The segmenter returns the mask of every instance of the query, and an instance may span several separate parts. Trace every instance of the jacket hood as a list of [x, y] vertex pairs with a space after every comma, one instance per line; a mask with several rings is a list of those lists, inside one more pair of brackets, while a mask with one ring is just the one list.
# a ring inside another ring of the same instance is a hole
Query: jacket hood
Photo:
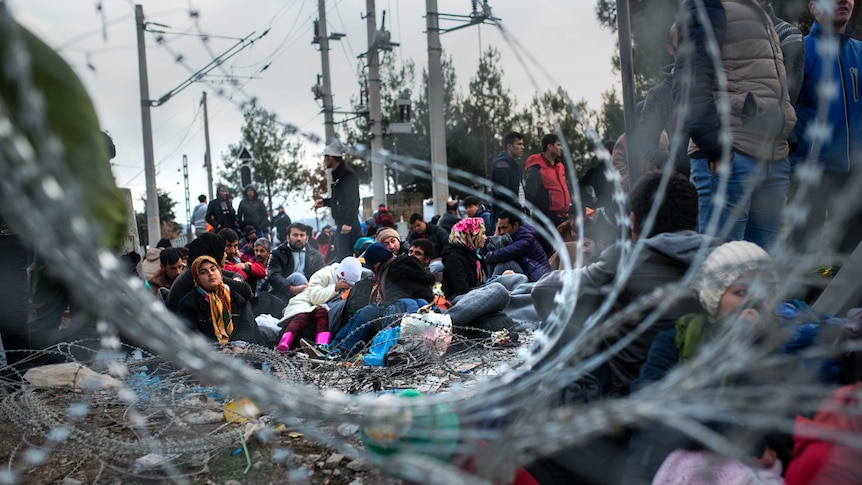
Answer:
[[643, 240], [644, 245], [649, 249], [664, 256], [687, 265], [691, 265], [694, 261], [699, 249], [705, 243], [707, 247], [712, 248], [718, 245], [719, 240], [711, 236], [703, 235], [691, 230], [669, 233], [662, 233]]
[[249, 198], [247, 194], [247, 190], [249, 189], [253, 190], [253, 194], [251, 198], [252, 199], [253, 199], [258, 197], [258, 192], [256, 188], [253, 184], [248, 184], [243, 190], [243, 197], [247, 199]]
[[152, 247], [147, 250], [145, 257], [145, 261], [160, 263], [160, 254], [163, 248], [158, 248]]

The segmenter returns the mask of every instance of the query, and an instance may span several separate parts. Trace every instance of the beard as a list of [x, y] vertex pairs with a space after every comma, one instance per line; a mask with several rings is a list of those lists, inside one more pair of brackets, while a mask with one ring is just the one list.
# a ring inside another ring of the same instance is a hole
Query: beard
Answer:
[[302, 241], [296, 241], [290, 243], [290, 246], [293, 250], [297, 251], [301, 251], [305, 246]]

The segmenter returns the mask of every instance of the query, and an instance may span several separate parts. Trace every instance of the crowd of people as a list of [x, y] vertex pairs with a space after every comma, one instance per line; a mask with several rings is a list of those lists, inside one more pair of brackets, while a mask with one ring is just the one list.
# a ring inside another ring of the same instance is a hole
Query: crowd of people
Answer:
[[[648, 93], [642, 112], [643, 133], [613, 143], [610, 167], [594, 167], [578, 180], [566, 168], [561, 140], [555, 133], [543, 136], [539, 152], [525, 157], [524, 136], [515, 131], [506, 134], [491, 166], [492, 190], [448, 202], [445, 212], [426, 222], [424, 214], [413, 213], [401, 229], [385, 205], [361, 223], [358, 179], [338, 142], [326, 146], [322, 154], [330, 182], [327, 193], [313, 201], [313, 209], [328, 208], [334, 223], [316, 234], [278, 207], [271, 217], [253, 185], [245, 186], [235, 208], [229, 186], [219, 185], [215, 201], [201, 195], [192, 217], [195, 238], [184, 248], [163, 240], [145, 253], [138, 275], [169, 310], [224, 352], [239, 352], [255, 343], [289, 356], [299, 348], [322, 359], [356, 358], [386, 331], [397, 329], [407, 314], [433, 323], [436, 346], [451, 332], [517, 333], [510, 313], [525, 302], [545, 339], [535, 345], [532, 373], [552, 372], [603, 356], [556, 392], [537, 393], [536, 399], [551, 397], [546, 406], [569, 406], [646, 395], [673, 376], [708, 359], [739, 357], [730, 353], [743, 347], [754, 366], [733, 370], [712, 382], [689, 383], [727, 394], [748, 384], [780, 385], [816, 383], [836, 392], [818, 413], [790, 403], [778, 409], [790, 420], [798, 415], [795, 432], [739, 422], [718, 413], [720, 420], [694, 419], [696, 426], [735, 441], [745, 453], [724, 457], [666, 423], [648, 422], [532, 462], [517, 483], [862, 483], [862, 453], [858, 448], [862, 361], [855, 352], [841, 350], [844, 341], [862, 336], [862, 311], [836, 317], [814, 311], [797, 295], [778, 294], [782, 276], [773, 256], [781, 249], [780, 226], [788, 225], [786, 246], [803, 251], [823, 244], [844, 262], [862, 241], [862, 205], [848, 202], [847, 191], [859, 176], [862, 102], [857, 72], [862, 65], [862, 43], [851, 37], [852, 0], [810, 2], [815, 21], [807, 36], [777, 16], [763, 0], [683, 0], [677, 22], [668, 31], [668, 51], [676, 58], [662, 82]], [[2, 337], [8, 351], [49, 347], [59, 341], [60, 316], [69, 300], [42, 275], [37, 257], [30, 297], [35, 305], [27, 328], [4, 326]], [[802, 216], [783, 219], [788, 198], [818, 193]], [[690, 137], [685, 153], [667, 153], [670, 130]], [[618, 214], [619, 197], [605, 172], [616, 169], [629, 214]], [[588, 332], [598, 332], [588, 347], [573, 355], [570, 343]], [[825, 100], [819, 89], [823, 78], [838, 82], [834, 100]], [[829, 442], [826, 430], [852, 433], [852, 440]], [[838, 350], [812, 357], [802, 350], [820, 345]], [[643, 175], [629, 178], [625, 158], [641, 166]], [[1, 232], [0, 246], [19, 256], [10, 242], [11, 233]], [[562, 322], [561, 295], [575, 307]], [[831, 137], [816, 130], [825, 112]], [[841, 227], [825, 240], [824, 220]], [[260, 315], [271, 315], [277, 323], [263, 324]]]

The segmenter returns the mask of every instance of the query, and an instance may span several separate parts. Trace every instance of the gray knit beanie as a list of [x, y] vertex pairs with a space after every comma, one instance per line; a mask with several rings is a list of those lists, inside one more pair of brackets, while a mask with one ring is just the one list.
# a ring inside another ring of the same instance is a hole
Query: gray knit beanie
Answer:
[[701, 266], [697, 288], [700, 302], [713, 318], [717, 315], [721, 298], [727, 288], [743, 275], [751, 271], [772, 269], [772, 261], [770, 257], [762, 248], [755, 244], [747, 241], [733, 241], [721, 245], [714, 249]]

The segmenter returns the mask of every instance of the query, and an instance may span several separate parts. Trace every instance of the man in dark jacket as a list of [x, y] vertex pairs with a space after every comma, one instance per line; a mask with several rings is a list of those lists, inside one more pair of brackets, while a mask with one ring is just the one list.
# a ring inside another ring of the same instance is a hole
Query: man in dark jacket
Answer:
[[208, 206], [205, 218], [207, 223], [213, 227], [213, 232], [217, 232], [224, 228], [228, 228], [236, 230], [238, 227], [236, 213], [232, 205], [228, 188], [221, 184], [218, 188], [218, 197], [210, 202]]
[[342, 158], [344, 151], [340, 143], [332, 143], [326, 147], [322, 154], [324, 158], [324, 164], [327, 170], [331, 170], [332, 180], [330, 188], [330, 197], [315, 199], [314, 210], [324, 207], [330, 207], [332, 216], [336, 224], [335, 233], [335, 256], [328, 258], [333, 261], [341, 261], [344, 257], [351, 256], [354, 244], [361, 235], [360, 223], [358, 218], [360, 200], [358, 179], [355, 173]]
[[250, 225], [254, 227], [258, 237], [262, 237], [264, 233], [268, 228], [268, 217], [265, 202], [259, 198], [256, 188], [250, 184], [245, 187], [243, 198], [240, 202], [237, 211], [237, 215], [239, 227], [243, 227]]
[[308, 246], [308, 237], [305, 224], [295, 223], [288, 227], [288, 239], [272, 251], [267, 269], [267, 275], [268, 281], [272, 288], [271, 292], [286, 302], [295, 295], [305, 290], [312, 275], [324, 266], [324, 259], [320, 252]]
[[491, 181], [495, 184], [492, 186], [493, 206], [492, 220], [497, 220], [501, 212], [505, 209], [501, 203], [505, 203], [515, 208], [520, 206], [519, 199], [519, 192], [522, 182], [522, 171], [519, 165], [518, 161], [523, 155], [525, 149], [523, 137], [520, 133], [513, 131], [506, 134], [502, 139], [503, 149], [495, 158], [492, 163]]
[[[662, 172], [649, 172], [642, 177], [631, 191], [632, 238], [641, 246], [634, 261], [624, 260], [619, 246], [613, 246], [605, 250], [596, 262], [583, 268], [553, 271], [537, 282], [532, 291], [535, 308], [544, 322], [545, 331], [554, 334], [559, 323], [548, 321], [548, 317], [559, 303], [555, 301], [556, 294], [563, 291], [563, 279], [580, 276], [580, 284], [574, 312], [560, 334], [550, 355], [552, 356], [581, 332], [587, 319], [616, 291], [611, 313], [602, 320], [612, 318], [614, 313], [656, 290], [679, 281], [687, 271], [698, 252], [716, 242], [713, 238], [695, 233], [697, 221], [697, 192], [691, 183], [678, 173], [670, 179], [655, 220], [649, 233], [642, 234], [648, 214], [657, 197]], [[671, 325], [682, 315], [700, 310], [699, 303], [692, 297], [681, 299], [664, 311], [646, 331], [614, 355], [595, 373], [602, 385], [604, 393], [614, 395], [627, 395], [629, 382], [637, 376], [654, 336]], [[615, 344], [623, 337], [633, 332], [641, 322], [640, 318], [623, 320], [611, 331], [604, 334], [596, 351], [602, 351]], [[631, 264], [631, 271], [627, 276], [624, 284], [618, 287], [619, 269], [622, 264]], [[648, 315], [660, 305], [655, 302], [638, 315]]]
[[509, 235], [512, 240], [510, 244], [488, 252], [485, 257], [487, 263], [494, 265], [493, 275], [500, 275], [508, 269], [527, 276], [532, 283], [551, 271], [547, 255], [539, 242], [536, 230], [533, 226], [523, 222], [520, 216], [503, 210], [498, 218], [496, 236]]
[[286, 214], [283, 206], [278, 206], [277, 213], [272, 220], [272, 227], [276, 229], [278, 240], [282, 242], [287, 241], [288, 231], [288, 227], [292, 222], [290, 217]]
[[420, 214], [414, 213], [409, 217], [409, 222], [412, 229], [408, 234], [406, 240], [408, 244], [412, 243], [415, 239], [427, 239], [433, 244], [434, 249], [429, 266], [431, 273], [443, 272], [442, 254], [449, 246], [448, 240], [449, 235], [445, 230], [434, 224], [428, 224]]
[[440, 227], [448, 233], [451, 231], [452, 226], [460, 220], [461, 218], [458, 213], [458, 200], [449, 200], [446, 204], [446, 212], [442, 215], [437, 224]]

